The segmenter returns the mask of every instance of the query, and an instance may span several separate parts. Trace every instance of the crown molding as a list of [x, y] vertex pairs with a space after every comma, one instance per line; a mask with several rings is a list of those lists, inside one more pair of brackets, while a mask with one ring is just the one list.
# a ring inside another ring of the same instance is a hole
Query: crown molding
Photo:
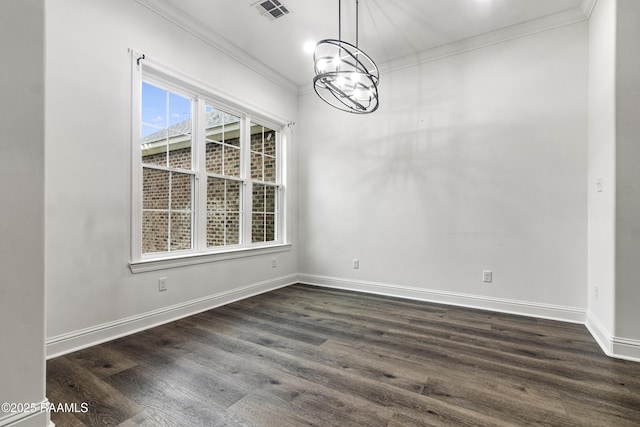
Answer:
[[[379, 64], [379, 68], [382, 73], [386, 73], [411, 67], [523, 37], [588, 20], [598, 0], [582, 0], [579, 7], [507, 27], [487, 33], [450, 43], [400, 58]], [[302, 95], [312, 92], [312, 87], [306, 84], [300, 86], [252, 56], [219, 34], [211, 30], [164, 0], [134, 0], [215, 48], [293, 94]]]
[[253, 57], [237, 46], [219, 34], [211, 30], [164, 0], [135, 0], [135, 1], [188, 32], [218, 50], [295, 95], [299, 94], [299, 86], [265, 64]]
[[[379, 64], [380, 73], [387, 73], [439, 60], [444, 58], [479, 49], [569, 25], [588, 20], [597, 0], [583, 0], [579, 7], [507, 27], [494, 31], [443, 45]], [[314, 91], [309, 85], [302, 85], [299, 89], [299, 95], [305, 95]]]
[[582, 0], [580, 7], [582, 11], [586, 18], [586, 19], [590, 19], [592, 13], [594, 9], [597, 2], [597, 0]]
[[[555, 29], [587, 20], [588, 16], [583, 11], [582, 7], [580, 7], [510, 26], [494, 31], [454, 42], [380, 64], [380, 69], [382, 73], [390, 72], [434, 61], [448, 57], [512, 40]], [[583, 0], [582, 6], [595, 0]]]

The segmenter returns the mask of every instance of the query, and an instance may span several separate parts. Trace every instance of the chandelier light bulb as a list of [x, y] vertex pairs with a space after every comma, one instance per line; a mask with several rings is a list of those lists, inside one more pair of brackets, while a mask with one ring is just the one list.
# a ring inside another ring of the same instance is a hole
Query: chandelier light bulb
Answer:
[[367, 89], [363, 90], [364, 89], [357, 89], [355, 95], [356, 99], [362, 102], [370, 100], [371, 96], [371, 91]]

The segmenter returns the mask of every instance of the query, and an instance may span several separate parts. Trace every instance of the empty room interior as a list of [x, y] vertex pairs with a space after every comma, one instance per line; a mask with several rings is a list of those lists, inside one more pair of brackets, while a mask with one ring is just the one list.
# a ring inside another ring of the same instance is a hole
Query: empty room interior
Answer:
[[640, 243], [640, 2], [633, 0], [0, 0], [1, 173], [0, 306], [0, 427], [157, 426], [303, 426], [563, 425], [632, 426], [640, 424]]

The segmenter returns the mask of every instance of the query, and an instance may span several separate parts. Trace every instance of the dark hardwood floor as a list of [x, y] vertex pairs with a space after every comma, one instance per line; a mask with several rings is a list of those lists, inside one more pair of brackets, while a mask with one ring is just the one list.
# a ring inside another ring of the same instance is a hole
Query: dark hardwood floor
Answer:
[[301, 285], [295, 285], [48, 361], [47, 366], [47, 397], [54, 403], [89, 403], [88, 413], [51, 413], [57, 427], [92, 426], [268, 426], [279, 427], [320, 426], [494, 426], [511, 425], [592, 426], [640, 426], [640, 364], [605, 357], [584, 326], [524, 317]]

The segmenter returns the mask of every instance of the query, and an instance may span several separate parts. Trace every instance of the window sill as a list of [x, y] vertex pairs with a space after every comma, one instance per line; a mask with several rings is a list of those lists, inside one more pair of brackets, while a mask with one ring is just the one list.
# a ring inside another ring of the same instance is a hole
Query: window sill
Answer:
[[166, 258], [138, 261], [129, 264], [130, 269], [133, 274], [188, 266], [234, 259], [256, 256], [288, 251], [291, 250], [292, 244], [281, 244], [263, 247], [245, 248], [216, 253], [196, 254], [191, 254]]

